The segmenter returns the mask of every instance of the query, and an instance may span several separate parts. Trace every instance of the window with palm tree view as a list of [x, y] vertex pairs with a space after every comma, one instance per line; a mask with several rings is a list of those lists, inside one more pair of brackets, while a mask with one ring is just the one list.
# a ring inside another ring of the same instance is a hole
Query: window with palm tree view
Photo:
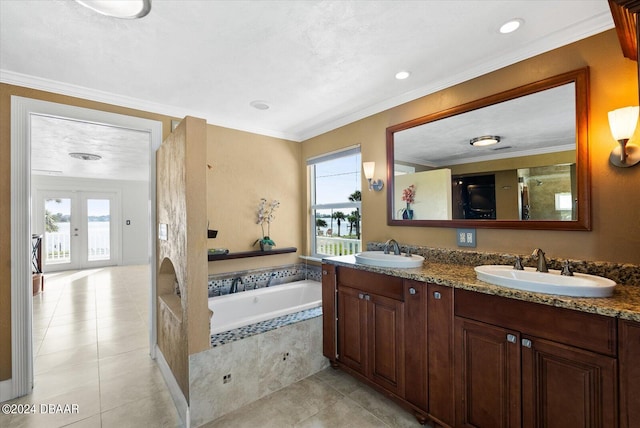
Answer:
[[312, 250], [315, 256], [349, 255], [361, 251], [361, 162], [360, 151], [359, 147], [315, 158], [307, 161], [311, 180], [311, 202]]

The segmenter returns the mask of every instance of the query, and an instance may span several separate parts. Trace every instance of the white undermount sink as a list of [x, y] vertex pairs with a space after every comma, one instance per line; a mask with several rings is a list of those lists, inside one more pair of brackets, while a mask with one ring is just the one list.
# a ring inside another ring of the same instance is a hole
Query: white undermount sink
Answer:
[[536, 271], [535, 268], [527, 267], [523, 270], [517, 270], [508, 265], [485, 265], [474, 268], [478, 279], [495, 285], [529, 291], [576, 297], [611, 297], [616, 283], [606, 278], [586, 274], [576, 273], [572, 276], [566, 276], [560, 275], [560, 271], [551, 269], [545, 273]]
[[405, 254], [397, 255], [391, 253], [386, 255], [383, 251], [365, 251], [354, 255], [357, 263], [379, 267], [398, 268], [414, 268], [422, 266], [424, 259], [424, 257], [417, 255], [406, 256]]

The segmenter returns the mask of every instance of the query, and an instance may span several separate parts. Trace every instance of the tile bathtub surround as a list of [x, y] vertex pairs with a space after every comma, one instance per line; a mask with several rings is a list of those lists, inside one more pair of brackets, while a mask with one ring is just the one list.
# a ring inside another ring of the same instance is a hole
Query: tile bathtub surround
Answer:
[[267, 320], [232, 330], [212, 335], [211, 338], [211, 344], [212, 348], [230, 343], [239, 340], [280, 328], [303, 321], [322, 316], [322, 308], [318, 307], [302, 311]]
[[243, 286], [248, 290], [255, 288], [264, 288], [271, 279], [270, 286], [278, 285], [308, 279], [317, 281], [321, 281], [321, 267], [299, 263], [271, 268], [241, 271], [219, 274], [209, 275], [208, 282], [209, 297], [213, 297], [221, 295], [228, 294], [234, 278], [242, 278], [243, 285], [239, 284], [241, 291]]
[[316, 373], [328, 366], [328, 361], [322, 354], [322, 317], [310, 319], [229, 343], [190, 356], [190, 413], [192, 426], [198, 426], [225, 415]]
[[[401, 244], [401, 251], [406, 252], [409, 248], [412, 254], [417, 254], [423, 256], [425, 260], [430, 262], [473, 266], [514, 264], [517, 255], [521, 257], [524, 266], [536, 266], [536, 260], [529, 254], [486, 253], [482, 252], [443, 249], [406, 244]], [[640, 286], [640, 265], [625, 264], [608, 262], [586, 261], [561, 258], [552, 258], [549, 254], [545, 254], [550, 269], [562, 270], [562, 262], [568, 260], [574, 272], [596, 275], [608, 278], [619, 284], [634, 286]], [[384, 242], [371, 242], [367, 244], [367, 251], [380, 251], [384, 249]]]

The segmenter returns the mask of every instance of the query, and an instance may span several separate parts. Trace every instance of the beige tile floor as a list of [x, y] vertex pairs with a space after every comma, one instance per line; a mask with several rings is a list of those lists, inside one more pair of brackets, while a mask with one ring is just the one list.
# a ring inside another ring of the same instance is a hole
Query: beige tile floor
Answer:
[[[12, 400], [8, 403], [34, 404], [39, 408], [41, 404], [77, 405], [78, 412], [63, 414], [0, 415], [0, 428], [43, 427], [49, 428], [62, 427], [181, 427], [181, 422], [156, 363], [149, 357], [148, 318], [148, 302], [149, 266], [127, 266], [46, 274], [45, 291], [33, 299], [34, 371], [34, 388], [32, 394]], [[327, 369], [208, 424], [207, 428], [236, 427], [415, 427], [420, 425], [412, 416], [376, 392], [338, 371]]]

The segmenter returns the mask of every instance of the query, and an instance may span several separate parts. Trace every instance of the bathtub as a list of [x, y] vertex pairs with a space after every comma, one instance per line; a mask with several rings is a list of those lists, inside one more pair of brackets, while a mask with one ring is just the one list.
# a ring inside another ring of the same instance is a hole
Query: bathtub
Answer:
[[303, 280], [286, 284], [209, 298], [208, 303], [209, 309], [213, 311], [213, 315], [211, 319], [211, 335], [216, 334], [285, 315], [321, 306], [322, 301], [321, 294], [321, 282], [309, 280]]

